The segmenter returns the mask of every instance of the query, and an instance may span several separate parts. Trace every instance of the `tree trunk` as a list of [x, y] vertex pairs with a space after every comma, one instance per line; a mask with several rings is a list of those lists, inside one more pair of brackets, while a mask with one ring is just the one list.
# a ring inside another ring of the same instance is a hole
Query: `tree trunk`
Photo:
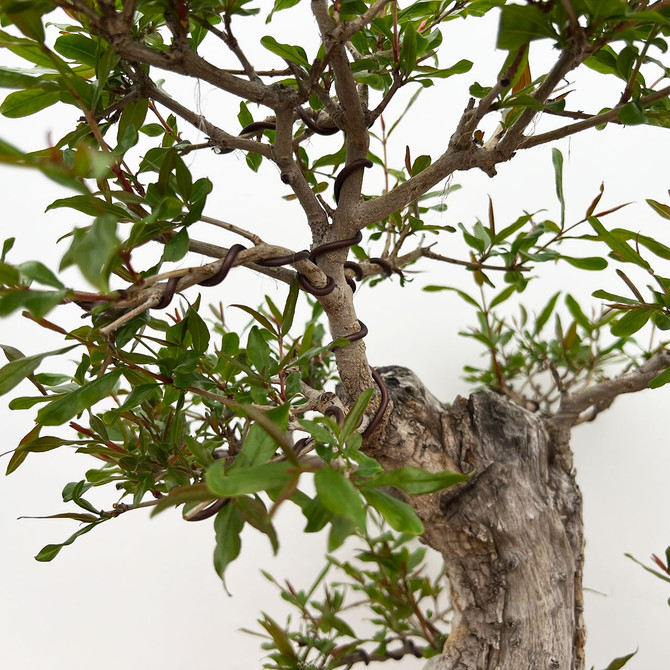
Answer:
[[426, 528], [423, 540], [444, 555], [454, 613], [451, 632], [438, 668], [442, 670], [514, 670], [549, 669], [584, 670], [584, 631], [582, 613], [583, 540], [580, 492], [575, 481], [567, 436], [554, 429], [551, 421], [528, 411], [492, 392], [480, 392], [446, 407], [434, 398], [411, 371], [398, 367], [380, 368], [394, 406], [385, 432], [372, 447], [372, 453], [387, 469], [412, 464], [434, 471], [451, 470], [473, 474], [465, 484], [437, 493], [411, 499]]

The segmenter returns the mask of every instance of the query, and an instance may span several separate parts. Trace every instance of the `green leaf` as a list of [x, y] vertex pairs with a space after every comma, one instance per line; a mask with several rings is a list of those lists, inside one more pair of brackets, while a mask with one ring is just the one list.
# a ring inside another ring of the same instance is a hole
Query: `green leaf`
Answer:
[[42, 425], [61, 425], [90, 407], [110, 394], [114, 388], [122, 372], [121, 367], [109, 373], [102, 376], [72, 392], [60, 396], [38, 411], [37, 422]]
[[54, 66], [54, 61], [67, 70], [67, 64], [54, 53], [46, 53], [41, 45], [32, 40], [20, 38], [0, 31], [0, 46], [6, 48], [21, 58], [36, 65], [53, 70]]
[[444, 79], [457, 74], [461, 74], [469, 72], [473, 66], [473, 62], [466, 59], [462, 59], [449, 68], [438, 68], [427, 66], [420, 66], [416, 69], [420, 72], [414, 76], [412, 80], [437, 79]]
[[252, 115], [248, 108], [247, 104], [243, 100], [240, 103], [240, 110], [237, 116], [241, 126], [243, 128], [251, 124], [254, 120]]
[[304, 427], [315, 440], [324, 444], [335, 444], [335, 439], [332, 433], [323, 425], [314, 421], [303, 419], [299, 419], [299, 424]]
[[133, 409], [141, 404], [153, 395], [160, 397], [160, 388], [158, 383], [151, 383], [141, 384], [134, 386], [121, 406], [110, 411], [110, 415], [113, 417], [109, 423], [113, 423], [116, 419], [119, 413]]
[[499, 49], [511, 50], [516, 49], [534, 40], [548, 37], [557, 38], [556, 33], [551, 23], [551, 15], [534, 5], [518, 5], [506, 4], [502, 9], [501, 13], [497, 43]]
[[[666, 572], [665, 574], [647, 566], [630, 554], [628, 552], [624, 555], [632, 560], [648, 572], [652, 574], [662, 580], [670, 583], [670, 577]], [[670, 548], [666, 548], [666, 561], [670, 562], [670, 558], [668, 555], [668, 550]]]
[[593, 325], [591, 322], [582, 310], [579, 304], [569, 293], [565, 298], [565, 302], [568, 309], [575, 320], [585, 330], [589, 332], [593, 329]]
[[292, 470], [295, 466], [287, 462], [265, 463], [249, 467], [240, 467], [236, 469], [231, 468], [226, 471], [224, 461], [216, 461], [207, 471], [206, 484], [216, 497], [231, 497], [279, 488], [284, 488], [296, 474]]
[[267, 376], [275, 365], [270, 348], [261, 331], [257, 326], [253, 326], [248, 336], [247, 349], [247, 353], [249, 360], [258, 372]]
[[638, 125], [646, 123], [647, 119], [642, 109], [637, 102], [631, 101], [623, 106], [618, 113], [618, 119], [622, 124], [629, 125]]
[[283, 336], [287, 335], [293, 323], [298, 296], [300, 292], [298, 278], [294, 278], [291, 284], [282, 316], [281, 323], [281, 335]]
[[165, 243], [162, 258], [161, 260], [167, 262], [176, 262], [182, 259], [188, 251], [189, 245], [189, 237], [187, 229], [184, 226], [177, 234], [172, 237]]
[[636, 305], [639, 303], [637, 301], [627, 297], [616, 294], [611, 293], [600, 289], [592, 293], [593, 297], [605, 300], [609, 300], [617, 303], [621, 303], [631, 305]]
[[0, 106], [0, 111], [6, 118], [19, 118], [31, 115], [56, 103], [59, 99], [59, 93], [36, 88], [26, 89], [28, 90], [17, 91], [8, 95]]
[[387, 523], [395, 530], [399, 532], [415, 535], [419, 535], [424, 532], [424, 527], [413, 508], [406, 503], [375, 489], [366, 489], [361, 491], [367, 502], [379, 512]]
[[129, 103], [124, 107], [119, 121], [117, 133], [117, 142], [120, 142], [125, 135], [128, 128], [133, 128], [137, 133], [141, 129], [147, 114], [148, 108], [148, 99], [141, 99], [134, 102]]
[[440, 472], [431, 472], [412, 466], [405, 466], [396, 470], [386, 472], [361, 483], [361, 488], [366, 490], [371, 487], [393, 486], [401, 489], [411, 495], [420, 495], [442, 490], [463, 482], [467, 480], [469, 475], [444, 471]]
[[16, 449], [12, 455], [6, 469], [5, 475], [8, 475], [12, 473], [24, 462], [27, 457], [29, 452]]
[[623, 16], [627, 8], [626, 2], [623, 0], [585, 0], [586, 6], [593, 17], [606, 17]]
[[670, 367], [662, 372], [657, 376], [651, 380], [648, 384], [649, 388], [658, 388], [670, 382]]
[[555, 176], [555, 183], [556, 193], [561, 206], [561, 229], [563, 229], [565, 222], [565, 202], [563, 188], [563, 154], [555, 147], [552, 151], [552, 162], [554, 166]]
[[14, 267], [10, 265], [4, 263], [0, 263], [0, 285], [4, 284], [6, 286], [16, 286], [21, 283], [21, 279], [18, 270]]
[[615, 254], [621, 261], [633, 263], [648, 270], [649, 264], [634, 250], [627, 244], [621, 235], [616, 235], [607, 231], [596, 217], [588, 217], [588, 221], [598, 235], [599, 239], [603, 241]]
[[300, 0], [275, 0], [273, 8], [266, 19], [266, 24], [270, 22], [274, 13], [280, 11], [287, 9], [294, 6], [300, 2]]
[[83, 441], [71, 440], [67, 440], [54, 436], [42, 436], [26, 441], [22, 441], [17, 450], [29, 452], [40, 453], [50, 451], [64, 445], [70, 445], [80, 443]]
[[670, 260], [670, 247], [665, 245], [651, 237], [640, 234], [640, 233], [618, 228], [612, 230], [612, 233], [618, 235], [622, 238], [628, 240], [634, 240], [637, 248], [638, 245], [643, 246], [659, 257], [665, 260]]
[[431, 165], [431, 157], [427, 155], [421, 155], [413, 162], [411, 170], [411, 176], [415, 176], [423, 171]]
[[263, 612], [263, 619], [259, 621], [260, 625], [266, 630], [275, 643], [276, 647], [283, 657], [289, 660], [290, 664], [285, 665], [289, 668], [299, 668], [302, 663], [299, 664], [297, 656], [292, 646], [288, 635], [284, 628], [280, 626], [270, 617]]
[[253, 170], [251, 171], [257, 172], [262, 162], [263, 157], [259, 154], [252, 152], [248, 152], [245, 157], [247, 165]]
[[619, 670], [626, 665], [631, 658], [637, 654], [637, 650], [632, 653], [625, 656], [614, 659], [607, 667], [605, 670]]
[[128, 218], [128, 212], [120, 206], [112, 204], [101, 198], [98, 198], [91, 194], [79, 195], [56, 200], [47, 207], [45, 211], [63, 207], [69, 207], [76, 210], [93, 217], [100, 216], [104, 214], [110, 214], [120, 219]]
[[312, 169], [332, 165], [340, 165], [346, 162], [346, 147], [344, 144], [336, 153], [324, 155], [314, 161], [312, 165]]
[[345, 441], [355, 432], [365, 411], [372, 397], [374, 390], [372, 389], [366, 389], [357, 399], [346, 417], [341, 430], [341, 439]]
[[579, 269], [590, 271], [599, 271], [605, 269], [608, 265], [607, 259], [600, 257], [593, 257], [577, 258], [561, 255], [560, 259]]
[[37, 319], [41, 319], [56, 306], [60, 304], [65, 297], [69, 292], [66, 288], [58, 291], [41, 291], [25, 289], [26, 290], [9, 291], [0, 296], [0, 316], [5, 316], [21, 308], [26, 308]]
[[651, 317], [655, 310], [648, 308], [634, 308], [629, 311], [611, 327], [612, 334], [617, 337], [629, 337], [643, 327]]
[[249, 314], [257, 321], [266, 328], [269, 332], [274, 333], [275, 329], [274, 325], [270, 322], [268, 318], [260, 312], [246, 305], [240, 304], [232, 304], [231, 306], [241, 309]]
[[417, 35], [416, 28], [409, 21], [405, 26], [400, 54], [400, 64], [406, 75], [410, 75], [416, 66], [417, 54]]
[[28, 261], [16, 266], [23, 278], [28, 281], [36, 281], [39, 283], [59, 289], [63, 289], [64, 285], [58, 279], [45, 265], [38, 261]]
[[307, 521], [304, 532], [309, 533], [318, 532], [323, 529], [332, 517], [332, 513], [326, 509], [317, 496], [309, 500], [307, 504], [302, 506], [302, 512]]
[[50, 356], [59, 355], [73, 349], [76, 345], [35, 355], [29, 357], [25, 357], [21, 354], [19, 358], [14, 358], [16, 351], [13, 347], [8, 347], [5, 345], [0, 345], [8, 356], [15, 359], [0, 369], [0, 396], [11, 390], [24, 379], [37, 369], [43, 359]]
[[481, 307], [477, 301], [462, 290], [447, 286], [431, 285], [426, 286], [422, 289], [427, 292], [450, 291], [455, 292], [463, 300], [468, 304], [472, 306], [481, 311]]
[[151, 512], [152, 517], [169, 508], [175, 507], [182, 504], [199, 503], [211, 501], [212, 497], [211, 493], [205, 483], [198, 483], [190, 485], [175, 487], [171, 489], [167, 495], [161, 498]]
[[14, 2], [7, 2], [3, 3], [2, 9], [5, 16], [3, 16], [3, 26], [8, 18], [25, 36], [33, 39], [42, 44], [45, 38], [42, 22], [42, 15], [50, 11], [55, 7], [50, 3], [38, 0], [34, 1], [25, 1], [19, 0]]
[[[244, 456], [246, 465], [253, 466], [259, 465], [267, 462], [276, 453], [278, 446], [273, 437], [258, 423], [254, 423], [249, 430], [242, 446], [241, 452]], [[290, 405], [288, 403], [272, 409], [266, 412], [266, 417], [277, 425], [278, 429], [284, 433], [287, 429]]]
[[15, 243], [15, 237], [11, 237], [4, 240], [2, 247], [2, 252], [0, 258], [0, 262], [4, 263], [7, 255], [13, 247]]
[[276, 41], [274, 37], [270, 36], [265, 36], [261, 38], [260, 43], [268, 50], [284, 59], [302, 66], [309, 70], [310, 66], [305, 50], [302, 47], [283, 44]]
[[0, 87], [12, 89], [26, 89], [39, 88], [43, 90], [55, 89], [59, 89], [58, 83], [44, 78], [28, 75], [22, 72], [15, 71], [5, 67], [0, 67]]
[[670, 206], [659, 202], [650, 198], [645, 201], [661, 216], [666, 219], [670, 219]]
[[241, 549], [241, 539], [240, 535], [245, 522], [240, 516], [237, 508], [233, 505], [226, 505], [218, 513], [215, 518], [214, 525], [216, 541], [216, 546], [214, 552], [214, 565], [217, 572], [223, 581], [226, 568], [230, 563], [238, 557]]
[[327, 551], [332, 552], [339, 548], [346, 539], [348, 537], [355, 533], [356, 529], [356, 524], [349, 519], [341, 516], [336, 515], [330, 521], [331, 525], [327, 545]]
[[366, 512], [360, 494], [343, 472], [334, 470], [330, 467], [324, 467], [316, 471], [314, 479], [316, 490], [320, 500], [327, 509], [336, 514], [352, 521], [361, 530], [365, 529]]
[[100, 51], [100, 43], [91, 39], [80, 33], [71, 33], [62, 36], [57, 39], [54, 45], [55, 50], [64, 57], [76, 63], [81, 63], [89, 66], [95, 68], [98, 62]]
[[61, 261], [60, 266], [61, 270], [73, 265], [78, 266], [84, 277], [104, 293], [108, 290], [108, 280], [111, 270], [111, 263], [120, 244], [116, 234], [117, 223], [114, 217], [107, 215], [96, 219], [91, 227], [87, 229], [75, 229], [73, 242]]
[[175, 173], [177, 188], [177, 193], [183, 198], [185, 202], [189, 202], [192, 193], [193, 185], [192, 176], [188, 168], [181, 157], [176, 157]]
[[209, 330], [206, 323], [193, 307], [189, 305], [186, 318], [186, 324], [188, 331], [191, 336], [193, 350], [199, 353], [204, 353], [207, 349], [209, 344], [210, 336]]
[[270, 516], [265, 506], [258, 497], [241, 496], [235, 499], [234, 504], [237, 508], [242, 519], [261, 532], [268, 536], [274, 553], [276, 556], [279, 546], [277, 535]]
[[92, 530], [93, 528], [104, 520], [101, 519], [83, 527], [73, 534], [67, 540], [60, 544], [54, 544], [46, 545], [35, 557], [36, 560], [40, 562], [48, 562], [52, 560], [56, 557], [63, 547], [71, 544], [80, 536]]
[[517, 289], [516, 285], [512, 285], [507, 287], [496, 296], [492, 300], [488, 308], [491, 309], [504, 302], [508, 299], [515, 293]]

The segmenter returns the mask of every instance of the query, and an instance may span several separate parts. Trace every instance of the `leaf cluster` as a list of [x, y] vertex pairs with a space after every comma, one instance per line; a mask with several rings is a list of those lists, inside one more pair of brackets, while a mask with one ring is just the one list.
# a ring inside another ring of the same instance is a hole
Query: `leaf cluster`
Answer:
[[[380, 535], [366, 537], [352, 559], [342, 561], [331, 555], [326, 566], [306, 590], [296, 588], [289, 582], [280, 583], [269, 575], [265, 575], [280, 591], [282, 599], [291, 606], [292, 612], [284, 625], [280, 625], [265, 612], [259, 622], [266, 640], [263, 646], [268, 652], [267, 668], [298, 668], [311, 667], [325, 670], [378, 660], [399, 659], [406, 655], [428, 658], [440, 653], [445, 639], [450, 609], [446, 605], [442, 571], [429, 577], [424, 561], [426, 549], [407, 545], [409, 537], [385, 532]], [[363, 614], [367, 620], [368, 634], [362, 636], [359, 618]]]

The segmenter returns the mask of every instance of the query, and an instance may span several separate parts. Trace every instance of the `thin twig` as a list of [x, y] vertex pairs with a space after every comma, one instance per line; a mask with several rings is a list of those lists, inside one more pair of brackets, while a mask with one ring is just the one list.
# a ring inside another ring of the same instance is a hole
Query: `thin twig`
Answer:
[[259, 245], [263, 243], [262, 239], [257, 235], [251, 232], [241, 228], [233, 224], [211, 217], [202, 215], [199, 220], [225, 229], [249, 240], [255, 244], [253, 245]]
[[520, 271], [521, 272], [527, 272], [531, 269], [522, 266], [514, 264], [507, 266], [499, 266], [473, 261], [466, 261], [443, 256], [434, 252], [429, 248], [423, 248], [421, 256], [428, 258], [466, 267], [472, 270], [484, 270], [510, 272]]
[[563, 395], [559, 409], [552, 421], [562, 427], [571, 427], [580, 421], [582, 413], [590, 408], [595, 408], [598, 412], [609, 406], [618, 395], [639, 391], [648, 387], [649, 382], [653, 379], [662, 371], [670, 367], [670, 350], [662, 350], [637, 369], [628, 372], [613, 379], [602, 380], [596, 384], [576, 393]]
[[[518, 144], [518, 149], [526, 149], [553, 141], [582, 131], [604, 123], [613, 122], [618, 122], [618, 115], [624, 105], [616, 105], [618, 106], [607, 112], [592, 116], [588, 119], [557, 129], [534, 136], [526, 137]], [[665, 98], [670, 96], [670, 86], [666, 87], [649, 95], [640, 98], [639, 103], [643, 108]]]

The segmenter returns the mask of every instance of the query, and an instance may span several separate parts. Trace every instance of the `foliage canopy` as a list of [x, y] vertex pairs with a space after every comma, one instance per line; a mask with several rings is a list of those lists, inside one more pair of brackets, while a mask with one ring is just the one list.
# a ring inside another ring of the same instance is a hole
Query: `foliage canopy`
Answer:
[[[76, 538], [131, 509], [152, 506], [156, 512], [182, 504], [187, 521], [215, 517], [215, 567], [220, 576], [240, 553], [241, 528], [249, 524], [280, 546], [272, 519], [282, 504], [300, 507], [309, 533], [328, 528], [328, 550], [335, 551], [352, 533], [364, 537], [363, 568], [331, 558], [309, 593], [279, 587], [301, 615], [304, 628], [292, 632], [263, 617], [272, 652], [268, 667], [335, 667], [369, 659], [361, 644], [372, 641], [371, 658], [439, 653], [446, 633], [437, 603], [441, 587], [420, 573], [421, 552], [405, 545], [425, 529], [411, 501], [466, 481], [471, 472], [432, 472], [412, 466], [386, 470], [379, 455], [390, 413], [385, 382], [368, 364], [362, 339], [368, 331], [354, 311], [355, 282], [408, 281], [407, 267], [430, 263], [465, 269], [474, 289], [466, 291], [448, 276], [424, 290], [454, 292], [475, 310], [476, 326], [465, 332], [488, 352], [484, 366], [466, 368], [469, 381], [505, 394], [524, 408], [574, 424], [593, 418], [623, 392], [639, 389], [632, 377], [656, 388], [670, 381], [662, 334], [670, 328], [669, 246], [636, 230], [607, 227], [602, 187], [579, 221], [568, 221], [562, 184], [563, 154], [552, 150], [560, 217], [555, 221], [534, 212], [500, 226], [490, 202], [488, 221], [444, 225], [444, 181], [457, 171], [478, 168], [490, 176], [516, 152], [609, 124], [670, 126], [667, 50], [670, 15], [668, 3], [607, 0], [512, 3], [496, 0], [412, 2], [345, 0], [276, 0], [271, 10], [252, 0], [2, 0], [0, 44], [19, 65], [0, 67], [0, 85], [11, 90], [0, 107], [6, 118], [24, 117], [58, 105], [74, 108], [79, 118], [68, 133], [44, 148], [28, 152], [1, 140], [0, 162], [37, 170], [62, 185], [66, 194], [46, 209], [70, 208], [85, 217], [85, 225], [72, 228], [56, 270], [51, 259], [13, 260], [13, 237], [4, 241], [0, 263], [0, 316], [21, 311], [38, 326], [61, 335], [65, 347], [29, 355], [9, 344], [1, 345], [9, 362], [0, 371], [0, 394], [28, 379], [35, 392], [11, 399], [10, 409], [34, 411], [35, 423], [12, 454], [6, 473], [14, 472], [30, 454], [68, 447], [97, 460], [81, 480], [64, 486], [63, 499], [79, 509], [60, 515], [84, 524], [64, 542], [43, 547], [36, 559], [48, 562]], [[298, 251], [204, 212], [215, 184], [190, 158], [212, 150], [223, 164], [240, 151], [252, 173], [271, 163], [312, 238], [310, 250]], [[456, 128], [441, 127], [436, 109], [426, 110], [437, 129], [435, 155], [415, 155], [408, 145], [401, 166], [386, 157], [389, 140], [424, 88], [443, 86], [470, 72], [473, 62], [441, 54], [450, 31], [494, 12], [499, 17], [497, 48], [503, 52], [496, 81], [472, 83]], [[604, 304], [601, 314], [590, 315], [574, 297], [555, 292], [538, 315], [507, 309], [542, 263], [562, 263], [596, 274], [613, 264], [624, 289], [599, 288], [592, 294]], [[288, 285], [284, 304], [237, 305], [252, 321], [242, 333], [228, 327], [222, 307], [203, 308], [208, 288], [220, 284], [234, 267], [243, 267]], [[343, 590], [327, 587], [324, 601], [311, 600], [318, 586], [333, 567], [346, 573], [376, 616], [377, 633], [363, 641], [341, 617]], [[618, 81], [620, 94], [589, 113], [572, 108], [563, 83], [579, 67]], [[194, 79], [225, 95], [224, 122], [187, 104], [176, 75]], [[314, 32], [299, 43], [286, 27], [269, 34], [280, 16], [312, 10]], [[556, 56], [537, 76], [532, 48], [540, 41], [553, 44]], [[100, 511], [85, 496], [92, 487], [105, 487], [117, 502]], [[245, 242], [223, 247], [201, 238], [209, 225]], [[60, 318], [61, 306], [75, 304], [86, 317], [76, 328]], [[641, 347], [633, 337], [644, 328], [661, 331], [660, 341]], [[88, 285], [72, 287], [61, 273], [75, 267]], [[648, 199], [651, 212], [670, 220], [670, 204]], [[374, 171], [384, 176], [379, 191], [361, 190]], [[264, 32], [258, 46], [245, 37], [252, 23]], [[389, 123], [388, 112], [399, 98], [403, 110]], [[59, 373], [38, 371], [56, 356]], [[418, 605], [423, 599], [434, 600], [430, 615]], [[381, 520], [395, 532], [371, 531]], [[388, 652], [393, 640], [401, 641], [401, 652]], [[315, 494], [302, 484], [313, 475]], [[295, 320], [307, 308], [306, 324]]]

